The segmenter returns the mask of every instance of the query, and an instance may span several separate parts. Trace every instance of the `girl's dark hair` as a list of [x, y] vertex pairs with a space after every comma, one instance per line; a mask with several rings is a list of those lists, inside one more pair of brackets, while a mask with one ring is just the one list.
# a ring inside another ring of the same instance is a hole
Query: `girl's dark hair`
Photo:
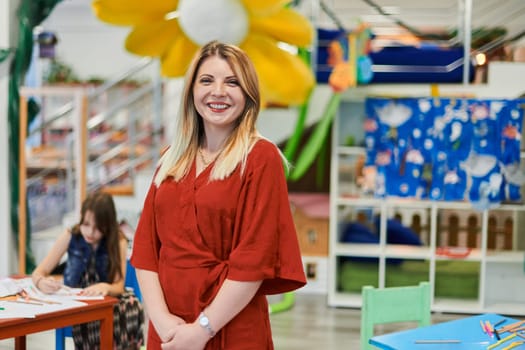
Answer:
[[123, 235], [120, 231], [115, 207], [113, 199], [110, 194], [98, 191], [88, 195], [82, 204], [81, 211], [80, 222], [72, 230], [72, 234], [80, 234], [80, 226], [83, 222], [87, 211], [92, 211], [97, 228], [102, 234], [105, 239], [109, 258], [108, 275], [110, 284], [118, 277], [123, 278], [121, 266], [121, 262], [119, 240]]

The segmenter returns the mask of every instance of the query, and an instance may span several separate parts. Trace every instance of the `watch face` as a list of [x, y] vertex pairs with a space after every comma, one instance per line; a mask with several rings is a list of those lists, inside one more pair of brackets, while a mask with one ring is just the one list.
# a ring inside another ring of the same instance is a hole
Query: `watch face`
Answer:
[[215, 334], [210, 324], [208, 317], [203, 313], [202, 312], [199, 316], [198, 321], [201, 327], [203, 327], [209, 333], [210, 337], [213, 337]]
[[209, 325], [209, 321], [207, 317], [203, 315], [202, 315], [199, 320], [200, 325], [205, 327]]

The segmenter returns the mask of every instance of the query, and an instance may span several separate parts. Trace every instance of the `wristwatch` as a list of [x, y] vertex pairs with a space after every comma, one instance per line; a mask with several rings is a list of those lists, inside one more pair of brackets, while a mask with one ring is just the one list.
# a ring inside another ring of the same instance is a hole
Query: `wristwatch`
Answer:
[[209, 334], [211, 339], [213, 336], [214, 338], [215, 332], [211, 326], [210, 322], [208, 318], [204, 313], [205, 312], [201, 312], [198, 318], [198, 322], [201, 327], [203, 327]]

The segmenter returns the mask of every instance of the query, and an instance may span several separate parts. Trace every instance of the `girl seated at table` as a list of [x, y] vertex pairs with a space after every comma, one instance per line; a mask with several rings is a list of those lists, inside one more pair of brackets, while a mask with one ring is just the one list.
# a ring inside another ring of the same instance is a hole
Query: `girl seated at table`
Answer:
[[[63, 274], [63, 284], [70, 287], [83, 288], [81, 294], [87, 296], [110, 296], [117, 297], [119, 301], [114, 308], [114, 349], [139, 349], [144, 342], [143, 331], [144, 315], [142, 306], [132, 291], [125, 291], [124, 280], [126, 273], [127, 251], [128, 243], [118, 224], [115, 206], [112, 196], [103, 192], [96, 192], [91, 194], [83, 201], [80, 216], [80, 222], [60, 235], [47, 255], [32, 273], [32, 279], [35, 286], [44, 293], [55, 293], [62, 287], [62, 281], [51, 276], [52, 271], [58, 266], [60, 261], [67, 251], [68, 256]], [[73, 338], [75, 345], [75, 349], [87, 349], [91, 350], [99, 348], [99, 321], [73, 326]]]

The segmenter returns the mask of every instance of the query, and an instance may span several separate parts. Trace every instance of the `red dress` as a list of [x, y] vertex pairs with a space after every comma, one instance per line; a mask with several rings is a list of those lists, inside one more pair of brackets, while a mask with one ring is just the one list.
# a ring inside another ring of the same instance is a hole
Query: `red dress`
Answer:
[[[252, 350], [273, 349], [266, 294], [276, 294], [291, 291], [301, 287], [306, 283], [295, 229], [291, 213], [282, 160], [275, 145], [265, 140], [259, 140], [249, 154], [243, 175], [239, 167], [225, 180], [208, 182], [212, 165], [196, 176], [195, 162], [188, 175], [178, 183], [169, 178], [157, 188], [153, 184], [146, 197], [142, 214], [135, 234], [131, 262], [137, 268], [157, 272], [169, 310], [187, 322], [193, 322], [199, 314], [213, 299], [226, 278], [237, 281], [264, 280], [259, 291], [249, 304], [208, 342], [206, 349]], [[160, 340], [150, 322], [148, 338], [148, 349], [160, 349]]]

